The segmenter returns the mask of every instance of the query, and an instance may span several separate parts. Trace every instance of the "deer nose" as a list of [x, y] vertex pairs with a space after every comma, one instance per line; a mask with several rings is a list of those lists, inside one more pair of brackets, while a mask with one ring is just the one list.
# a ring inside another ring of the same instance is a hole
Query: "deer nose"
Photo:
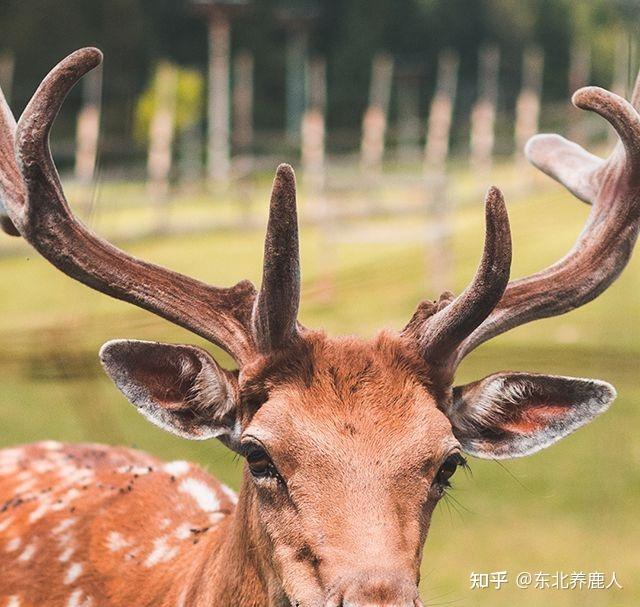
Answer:
[[369, 571], [344, 581], [324, 607], [424, 607], [418, 596], [418, 590], [415, 582], [409, 579], [406, 575], [389, 571]]

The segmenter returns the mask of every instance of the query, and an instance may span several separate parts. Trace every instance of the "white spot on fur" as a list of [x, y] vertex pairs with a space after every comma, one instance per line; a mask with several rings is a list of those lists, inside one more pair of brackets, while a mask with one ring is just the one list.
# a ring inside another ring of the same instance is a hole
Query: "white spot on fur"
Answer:
[[70, 503], [82, 495], [80, 491], [75, 488], [71, 488], [63, 495], [51, 506], [51, 510], [55, 511], [59, 511], [64, 509], [68, 507]]
[[189, 495], [194, 499], [200, 508], [206, 512], [211, 512], [219, 509], [220, 503], [213, 490], [203, 482], [193, 478], [187, 478], [180, 483], [179, 489], [180, 491]]
[[61, 521], [57, 526], [52, 529], [52, 534], [57, 535], [64, 533], [67, 530], [73, 525], [74, 525], [77, 519], [73, 518], [68, 518]]
[[30, 543], [32, 544], [28, 544], [18, 558], [19, 562], [27, 562], [31, 560], [36, 552], [36, 548], [34, 543]]
[[14, 476], [18, 469], [18, 466], [12, 463], [8, 464], [4, 464], [0, 463], [0, 476]]
[[6, 549], [7, 552], [13, 552], [17, 550], [21, 546], [22, 540], [20, 537], [16, 537], [7, 542]]
[[209, 519], [212, 525], [215, 525], [222, 521], [226, 516], [227, 515], [221, 512], [216, 512], [209, 515]]
[[48, 500], [44, 500], [37, 508], [30, 513], [29, 517], [29, 521], [32, 523], [36, 522], [42, 518], [46, 514], [50, 511], [51, 507], [51, 502]]
[[35, 487], [37, 483], [37, 480], [33, 478], [29, 478], [15, 487], [14, 492], [18, 494], [26, 493]]
[[64, 549], [59, 558], [60, 563], [64, 563], [68, 562], [73, 555], [75, 551], [75, 547], [69, 546]]
[[42, 459], [38, 460], [30, 462], [30, 468], [39, 474], [45, 474], [52, 471], [57, 469], [58, 466], [49, 461]]
[[83, 565], [79, 563], [73, 563], [67, 570], [64, 579], [64, 584], [69, 585], [75, 582], [79, 578], [82, 573], [83, 569]]
[[8, 597], [8, 603], [7, 601], [6, 607], [20, 607], [21, 603], [19, 597], [15, 595]]
[[14, 520], [10, 517], [8, 517], [4, 519], [6, 520], [1, 521], [0, 524], [0, 533], [1, 533], [7, 530]]
[[189, 523], [182, 523], [176, 530], [175, 535], [178, 539], [183, 540], [188, 539], [191, 535], [191, 529], [195, 527]]
[[67, 602], [66, 607], [90, 607], [93, 603], [92, 597], [88, 596], [84, 597], [84, 592], [81, 588], [73, 591], [69, 598]]
[[16, 461], [20, 459], [24, 456], [24, 449], [20, 447], [4, 449], [0, 452], [0, 461], [4, 462], [9, 461]]
[[16, 462], [10, 461], [12, 462], [0, 462], [0, 476], [8, 476], [13, 475], [18, 471], [18, 467]]
[[154, 540], [154, 548], [145, 561], [145, 567], [150, 568], [160, 563], [169, 561], [179, 553], [177, 547], [169, 547], [168, 542], [168, 536], [163, 536]]
[[124, 538], [124, 536], [118, 532], [112, 531], [107, 535], [106, 545], [108, 550], [112, 552], [117, 552], [122, 550], [126, 548], [131, 545], [131, 542]]
[[12, 475], [16, 473], [18, 469], [18, 461], [23, 458], [25, 454], [24, 450], [21, 448], [11, 448], [9, 449], [0, 450], [0, 475]]
[[63, 486], [67, 487], [71, 485], [82, 485], [89, 484], [95, 480], [95, 475], [92, 469], [80, 469], [73, 467], [59, 469], [59, 475]]
[[186, 600], [188, 591], [188, 587], [186, 585], [183, 590], [181, 592], [178, 598], [178, 603], [177, 601], [176, 607], [186, 607]]
[[172, 521], [168, 518], [164, 518], [160, 521], [159, 528], [165, 530], [166, 529], [170, 526], [171, 522]]
[[182, 476], [188, 473], [191, 469], [191, 465], [189, 462], [181, 460], [178, 460], [166, 463], [163, 467], [164, 472], [173, 476], [178, 477]]
[[37, 443], [41, 448], [50, 451], [56, 451], [60, 450], [64, 446], [60, 442], [52, 440], [47, 440]]

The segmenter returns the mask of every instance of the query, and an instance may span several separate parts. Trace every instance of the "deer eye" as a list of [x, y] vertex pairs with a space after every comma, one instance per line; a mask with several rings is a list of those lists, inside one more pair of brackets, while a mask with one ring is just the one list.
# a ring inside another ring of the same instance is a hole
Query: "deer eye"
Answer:
[[466, 466], [466, 460], [458, 453], [449, 455], [441, 466], [436, 475], [434, 483], [442, 487], [450, 487], [450, 483], [449, 481], [459, 467], [463, 467]]
[[245, 456], [251, 473], [255, 478], [274, 477], [277, 475], [276, 470], [270, 458], [265, 450], [256, 446], [252, 446]]

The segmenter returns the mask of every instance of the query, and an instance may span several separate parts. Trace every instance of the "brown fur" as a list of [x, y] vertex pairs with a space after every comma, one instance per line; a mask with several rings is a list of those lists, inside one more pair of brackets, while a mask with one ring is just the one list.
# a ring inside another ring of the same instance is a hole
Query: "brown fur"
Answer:
[[[223, 535], [234, 506], [229, 496], [217, 482], [193, 464], [179, 474], [153, 457], [125, 448], [96, 445], [68, 445], [46, 442], [0, 451], [0, 526], [2, 530], [0, 548], [0, 568], [3, 572], [0, 588], [0, 598], [18, 597], [20, 606], [68, 607], [73, 594], [82, 591], [77, 605], [83, 605], [90, 598], [93, 606], [109, 605], [176, 606], [178, 599], [177, 582], [197, 576], [197, 565]], [[205, 512], [191, 495], [179, 490], [184, 479], [193, 479], [205, 485], [220, 502], [216, 512]], [[157, 542], [166, 537], [166, 561], [161, 558], [163, 544]], [[152, 567], [154, 549], [160, 562]]]

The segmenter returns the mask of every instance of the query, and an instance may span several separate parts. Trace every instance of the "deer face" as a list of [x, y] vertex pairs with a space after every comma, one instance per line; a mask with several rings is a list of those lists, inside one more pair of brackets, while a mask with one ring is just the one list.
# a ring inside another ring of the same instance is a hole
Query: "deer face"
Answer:
[[153, 422], [184, 437], [199, 439], [217, 436], [247, 460], [243, 500], [252, 513], [259, 544], [268, 547], [270, 585], [281, 588], [292, 605], [368, 605], [411, 606], [419, 604], [417, 590], [422, 550], [434, 508], [446, 491], [457, 468], [465, 464], [464, 451], [483, 457], [508, 457], [531, 453], [562, 437], [603, 410], [614, 397], [610, 385], [595, 381], [522, 374], [498, 374], [480, 382], [455, 388], [443, 381], [440, 366], [429, 367], [407, 339], [387, 331], [371, 342], [351, 338], [333, 339], [308, 331], [295, 345], [246, 365], [238, 376], [221, 370], [205, 352], [194, 347], [127, 341], [109, 342], [100, 353], [107, 371], [130, 400]]
[[593, 207], [586, 225], [572, 250], [558, 262], [533, 275], [509, 283], [511, 248], [509, 222], [501, 193], [492, 187], [486, 198], [486, 237], [482, 261], [470, 285], [457, 297], [444, 293], [438, 302], [424, 301], [402, 332], [385, 333], [372, 342], [332, 340], [303, 328], [296, 319], [301, 294], [294, 174], [288, 165], [279, 167], [272, 194], [260, 292], [245, 280], [230, 288], [218, 288], [134, 258], [93, 235], [70, 214], [48, 145], [48, 133], [68, 91], [83, 75], [102, 61], [97, 49], [81, 49], [60, 63], [44, 80], [17, 124], [0, 94], [0, 193], [7, 215], [0, 210], [3, 230], [21, 235], [61, 271], [97, 290], [150, 310], [225, 349], [239, 365], [236, 373], [222, 369], [204, 350], [194, 347], [131, 341], [108, 342], [100, 353], [108, 374], [142, 414], [161, 427], [189, 439], [218, 438], [248, 460], [244, 502], [270, 555], [266, 566], [270, 583], [280, 588], [282, 600], [301, 607], [411, 606], [418, 603], [416, 587], [421, 552], [433, 509], [465, 452], [478, 457], [504, 458], [528, 455], [557, 441], [605, 410], [616, 395], [612, 387], [600, 381], [502, 371], [465, 386], [453, 386], [455, 371], [461, 360], [479, 344], [522, 323], [566, 312], [591, 301], [609, 286], [628, 262], [640, 225], [640, 80], [630, 103], [607, 91], [590, 86], [575, 93], [574, 104], [602, 115], [615, 129], [621, 141], [606, 161], [555, 135], [536, 136], [525, 148], [531, 161]]
[[255, 379], [267, 398], [243, 429], [241, 442], [265, 540], [271, 546], [276, 572], [292, 604], [309, 605], [324, 604], [363, 604], [415, 605], [422, 549], [433, 510], [445, 490], [449, 477], [462, 460], [460, 446], [445, 415], [439, 411], [427, 378], [417, 373], [415, 358], [387, 335], [372, 343], [349, 339], [342, 340], [312, 339], [302, 351], [248, 382], [249, 391]]
[[[271, 556], [273, 584], [282, 587], [293, 605], [416, 605], [421, 555], [432, 513], [457, 467], [464, 462], [460, 445], [445, 414], [438, 407], [441, 389], [433, 385], [421, 358], [399, 338], [386, 332], [371, 342], [351, 338], [331, 339], [321, 334], [308, 334], [296, 347], [285, 349], [277, 356], [259, 359], [244, 368], [237, 381], [226, 377], [235, 387], [220, 391], [217, 378], [191, 380], [188, 371], [203, 367], [190, 356], [196, 349], [137, 342], [111, 342], [102, 351], [103, 363], [120, 388], [151, 420], [197, 439], [215, 432], [246, 459], [245, 497], [255, 511], [258, 531]], [[231, 409], [223, 396], [226, 421], [218, 421], [216, 395], [237, 395]], [[149, 368], [162, 359], [162, 367]]]

